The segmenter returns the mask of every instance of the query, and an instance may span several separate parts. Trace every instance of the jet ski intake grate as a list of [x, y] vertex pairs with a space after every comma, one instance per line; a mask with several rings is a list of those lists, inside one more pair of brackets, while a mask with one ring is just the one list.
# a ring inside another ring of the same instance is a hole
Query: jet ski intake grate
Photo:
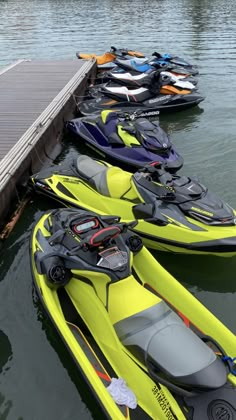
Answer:
[[225, 385], [215, 390], [210, 391], [201, 393], [197, 396], [189, 398], [184, 398], [185, 403], [192, 411], [190, 417], [191, 420], [236, 420], [236, 388], [231, 384], [228, 381]]
[[214, 400], [209, 404], [208, 409], [208, 416], [209, 420], [234, 420], [236, 417], [236, 413], [234, 408], [227, 402], [223, 400]]

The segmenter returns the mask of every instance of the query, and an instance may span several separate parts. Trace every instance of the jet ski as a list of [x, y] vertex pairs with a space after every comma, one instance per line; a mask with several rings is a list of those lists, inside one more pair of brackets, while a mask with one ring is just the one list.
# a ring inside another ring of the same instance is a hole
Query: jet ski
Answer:
[[[134, 71], [141, 71], [138, 67], [144, 63], [147, 63], [146, 70], [143, 71], [148, 71], [152, 68], [162, 68], [160, 67], [171, 68], [186, 72], [187, 70], [190, 74], [194, 75], [198, 74], [197, 66], [192, 65], [182, 58], [169, 54], [161, 54], [155, 51], [151, 56], [155, 58], [150, 58], [146, 57], [143, 53], [125, 48], [117, 48], [112, 46], [108, 52], [106, 52], [102, 55], [90, 54], [86, 54], [78, 52], [77, 51], [76, 56], [80, 59], [96, 59], [97, 65], [99, 70], [105, 70], [109, 68], [113, 68], [126, 66], [125, 68], [132, 66]], [[128, 64], [122, 62], [128, 60], [134, 60]], [[134, 68], [137, 64], [137, 69]]]
[[183, 159], [174, 148], [168, 136], [157, 121], [151, 122], [144, 118], [140, 118], [134, 114], [123, 114], [108, 110], [104, 110], [99, 115], [77, 118], [67, 122], [66, 127], [69, 131], [81, 137], [85, 140], [87, 145], [98, 151], [100, 155], [106, 156], [112, 158], [121, 163], [130, 165], [136, 167], [142, 167], [146, 164], [157, 160], [163, 164], [167, 170], [174, 172], [182, 167], [183, 163]]
[[170, 63], [173, 65], [182, 67], [191, 72], [191, 74], [195, 74], [195, 75], [199, 73], [197, 66], [191, 64], [184, 59], [180, 57], [172, 55], [173, 54], [163, 54], [163, 55], [157, 52], [155, 52], [151, 55], [155, 57], [154, 63], [155, 62], [166, 63]]
[[148, 58], [146, 57], [141, 53], [137, 51], [130, 50], [121, 48], [120, 49], [113, 47], [111, 47], [110, 51], [106, 52], [102, 55], [91, 54], [87, 54], [78, 52], [76, 54], [77, 58], [82, 59], [88, 60], [91, 59], [95, 59], [99, 70], [106, 70], [110, 68], [114, 68], [118, 65], [114, 63], [115, 59], [119, 57], [123, 59], [128, 59], [132, 58], [138, 63], [136, 64], [141, 64], [148, 61]]
[[228, 329], [162, 267], [142, 244], [140, 238], [128, 229], [134, 224], [121, 223], [117, 216], [106, 216], [75, 209], [57, 209], [45, 213], [34, 226], [31, 242], [31, 264], [34, 283], [41, 302], [89, 387], [92, 394], [103, 410], [105, 418], [112, 419], [205, 420], [236, 419], [236, 373], [234, 364], [236, 344], [235, 335]]
[[[196, 86], [192, 83], [186, 80], [181, 80], [176, 76], [168, 72], [162, 72], [157, 71], [147, 74], [143, 73], [138, 76], [134, 76], [127, 73], [122, 74], [118, 74], [118, 77], [115, 76], [113, 79], [108, 82], [101, 84], [96, 84], [88, 87], [87, 92], [87, 96], [94, 97], [102, 96], [100, 95], [104, 92], [105, 94], [107, 89], [115, 87], [116, 88], [122, 85], [126, 86], [129, 89], [134, 89], [139, 87], [143, 87], [152, 90], [153, 86], [156, 82], [156, 77], [158, 80], [158, 87], [161, 92], [163, 86], [165, 90], [167, 86], [172, 86], [180, 90], [188, 90], [192, 92], [197, 90]], [[124, 74], [127, 75], [125, 79]]]
[[36, 191], [50, 196], [68, 205], [100, 213], [119, 214], [122, 221], [130, 221], [136, 219], [138, 223], [133, 230], [142, 237], [144, 244], [150, 248], [166, 251], [195, 254], [211, 254], [226, 257], [236, 255], [236, 211], [210, 191], [200, 182], [189, 177], [168, 173], [158, 162], [147, 166], [132, 174], [119, 168], [102, 161], [98, 161], [81, 154], [68, 168], [53, 172], [50, 168], [40, 172], [31, 178]]
[[[132, 87], [142, 87], [148, 86], [151, 84], [153, 72], [152, 73], [146, 73], [132, 74], [132, 72], [120, 72], [108, 71], [108, 72], [101, 74], [97, 81], [99, 83], [114, 82], [121, 85]], [[193, 77], [189, 77], [185, 75], [176, 75], [173, 73], [168, 71], [164, 71], [158, 70], [162, 77], [163, 82], [165, 77], [169, 77], [172, 83], [188, 82], [189, 83], [184, 85], [184, 88], [188, 88], [193, 89], [197, 84], [197, 79]], [[156, 70], [154, 72], [158, 72]]]
[[84, 100], [78, 105], [78, 109], [82, 116], [86, 116], [92, 114], [98, 114], [104, 109], [110, 109], [125, 112], [132, 112], [137, 111], [143, 117], [155, 117], [159, 112], [171, 112], [186, 109], [197, 105], [205, 99], [199, 94], [186, 89], [181, 89], [167, 84], [163, 85], [158, 78], [155, 82], [154, 78], [151, 85], [147, 88], [142, 87], [135, 89], [129, 89], [125, 86], [113, 87], [104, 87], [100, 89], [98, 97]]
[[[198, 74], [198, 70], [191, 70], [184, 67], [178, 66], [168, 62], [163, 62], [157, 59], [139, 61], [135, 58], [131, 58], [127, 57], [126, 59], [122, 58], [116, 58], [113, 62], [115, 68], [115, 64], [119, 68], [123, 69], [126, 71], [132, 71], [138, 73], [142, 73], [151, 72], [155, 70], [155, 69], [166, 70], [179, 74], [189, 75], [194, 76]], [[116, 71], [116, 68], [113, 70]]]

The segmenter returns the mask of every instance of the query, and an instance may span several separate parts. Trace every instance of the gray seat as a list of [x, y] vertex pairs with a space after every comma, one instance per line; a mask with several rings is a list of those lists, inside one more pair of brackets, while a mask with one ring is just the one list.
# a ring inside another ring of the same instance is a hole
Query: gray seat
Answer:
[[125, 347], [139, 359], [142, 363], [146, 364], [149, 359], [158, 371], [161, 371], [168, 377], [188, 385], [204, 387], [213, 389], [221, 386], [226, 382], [227, 376], [225, 367], [216, 357], [214, 353], [191, 329], [186, 327], [183, 321], [162, 301], [154, 306], [122, 320], [113, 325], [119, 338]]
[[84, 155], [80, 155], [77, 160], [77, 166], [76, 168], [79, 174], [89, 182], [91, 186], [95, 187], [97, 191], [104, 195], [109, 196], [109, 192], [107, 182], [107, 172], [109, 168], [103, 164], [98, 163], [97, 161], [88, 156]]

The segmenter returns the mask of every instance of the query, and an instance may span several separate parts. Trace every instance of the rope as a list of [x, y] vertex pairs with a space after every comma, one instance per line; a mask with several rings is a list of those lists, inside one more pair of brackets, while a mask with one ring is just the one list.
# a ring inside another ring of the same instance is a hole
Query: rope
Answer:
[[236, 376], [236, 357], [232, 358], [228, 356], [223, 356], [222, 359], [222, 361], [226, 362], [228, 365], [230, 372], [231, 373], [235, 376]]
[[39, 154], [37, 150], [37, 146], [36, 148], [35, 146], [34, 151], [36, 154], [38, 159], [42, 165], [46, 162], [42, 161], [41, 156], [40, 158]]

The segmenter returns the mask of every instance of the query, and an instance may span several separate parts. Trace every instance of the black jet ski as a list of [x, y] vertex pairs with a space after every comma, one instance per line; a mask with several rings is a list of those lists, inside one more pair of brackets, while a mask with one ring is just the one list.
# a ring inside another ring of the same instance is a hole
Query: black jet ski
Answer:
[[[114, 82], [121, 85], [132, 87], [143, 87], [150, 86], [152, 79], [152, 74], [155, 72], [160, 72], [162, 76], [167, 76], [171, 78], [173, 83], [182, 82], [188, 82], [196, 87], [198, 81], [195, 77], [173, 73], [169, 71], [161, 70], [154, 70], [154, 72], [148, 73], [141, 73], [135, 74], [132, 72], [125, 72], [111, 71], [105, 72], [100, 74], [96, 80], [97, 84], [100, 83]], [[187, 85], [184, 86], [187, 88]]]
[[[191, 92], [197, 91], [197, 86], [187, 80], [180, 79], [174, 75], [169, 72], [164, 72], [156, 71], [148, 74], [143, 73], [137, 76], [132, 75], [128, 73], [114, 73], [110, 81], [102, 84], [97, 84], [93, 86], [88, 87], [86, 94], [86, 96], [94, 97], [98, 97], [105, 93], [107, 88], [119, 88], [120, 85], [125, 86], [130, 90], [136, 88], [143, 87], [150, 90], [155, 92], [161, 90], [164, 85], [165, 89], [167, 85], [172, 86], [182, 91], [188, 90]], [[156, 86], [157, 82], [159, 84]]]
[[190, 90], [177, 88], [175, 86], [167, 85], [163, 85], [158, 77], [156, 81], [154, 79], [148, 89], [143, 87], [136, 89], [129, 89], [125, 86], [117, 87], [107, 87], [101, 88], [98, 97], [85, 100], [78, 105], [79, 112], [84, 116], [100, 113], [103, 109], [109, 109], [126, 112], [139, 112], [141, 117], [155, 117], [159, 112], [169, 112], [186, 109], [197, 105], [205, 99], [197, 93], [192, 93]]

